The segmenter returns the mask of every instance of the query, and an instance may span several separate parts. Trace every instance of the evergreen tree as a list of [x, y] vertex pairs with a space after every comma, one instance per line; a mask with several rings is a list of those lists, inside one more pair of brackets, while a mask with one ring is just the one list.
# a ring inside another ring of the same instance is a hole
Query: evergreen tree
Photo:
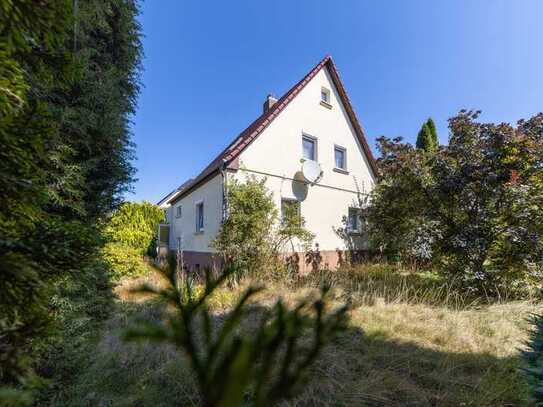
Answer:
[[417, 138], [416, 145], [417, 148], [428, 152], [434, 150], [434, 146], [431, 132], [427, 124], [428, 123], [424, 123], [421, 129], [418, 134]]
[[416, 148], [429, 152], [435, 151], [439, 146], [439, 141], [434, 121], [430, 117], [422, 126], [418, 134], [416, 144]]
[[135, 0], [107, 0], [35, 2], [13, 0], [0, 5], [0, 177], [0, 275], [2, 282], [0, 286], [0, 404], [11, 404], [28, 399], [30, 393], [19, 390], [32, 387], [36, 380], [31, 368], [35, 362], [32, 350], [49, 332], [51, 313], [48, 309], [48, 301], [55, 279], [62, 275], [74, 275], [82, 269], [85, 261], [95, 256], [99, 238], [95, 224], [117, 206], [133, 179], [134, 170], [131, 163], [133, 148], [130, 139], [130, 116], [134, 111], [139, 88], [138, 76], [141, 56], [140, 29], [136, 19], [138, 11]]
[[79, 3], [74, 25], [73, 42], [66, 45], [66, 51], [73, 50], [73, 64], [76, 68], [71, 84], [59, 94], [59, 106], [64, 112], [60, 130], [73, 153], [74, 163], [80, 167], [84, 181], [81, 193], [81, 201], [87, 216], [93, 219], [106, 215], [121, 202], [122, 194], [128, 191], [133, 180], [134, 170], [131, 161], [134, 157], [130, 131], [130, 115], [134, 113], [139, 89], [139, 78], [141, 58], [140, 26], [136, 19], [138, 9], [135, 0], [112, 0], [102, 1], [94, 0]]
[[440, 144], [439, 141], [435, 124], [432, 118], [431, 117], [427, 120], [426, 124], [428, 127], [430, 131], [432, 138], [433, 144], [435, 148], [438, 148]]
[[[46, 184], [47, 174], [45, 163], [49, 160], [48, 149], [56, 133], [56, 123], [52, 118], [47, 103], [34, 97], [37, 83], [45, 84], [53, 80], [51, 69], [42, 63], [65, 39], [64, 35], [69, 19], [70, 1], [46, 2], [30, 2], [22, 0], [14, 0], [0, 5], [0, 146], [0, 237], [0, 377], [0, 404], [4, 405], [27, 401], [30, 393], [9, 387], [18, 384], [30, 388], [37, 380], [31, 369], [33, 360], [30, 353], [30, 348], [33, 341], [45, 335], [49, 327], [49, 316], [47, 310], [47, 279], [52, 270], [45, 269], [32, 249], [38, 227], [49, 216], [45, 210], [48, 197]], [[57, 66], [63, 66], [63, 61], [57, 61]]]

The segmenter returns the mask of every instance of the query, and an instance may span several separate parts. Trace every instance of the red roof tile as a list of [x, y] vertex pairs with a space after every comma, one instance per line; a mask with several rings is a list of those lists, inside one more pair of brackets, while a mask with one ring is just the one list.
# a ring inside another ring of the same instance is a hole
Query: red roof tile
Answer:
[[219, 172], [223, 163], [227, 167], [235, 163], [235, 160], [239, 155], [282, 111], [323, 67], [327, 67], [356, 133], [360, 143], [365, 153], [374, 175], [376, 176], [377, 172], [376, 164], [361, 127], [356, 116], [331, 56], [326, 56], [301, 80], [288, 91], [268, 110], [260, 116], [235, 138], [233, 142], [224, 149], [196, 178], [191, 181], [190, 185], [186, 185], [182, 192], [174, 196], [170, 201], [170, 204], [176, 202], [212, 177]]

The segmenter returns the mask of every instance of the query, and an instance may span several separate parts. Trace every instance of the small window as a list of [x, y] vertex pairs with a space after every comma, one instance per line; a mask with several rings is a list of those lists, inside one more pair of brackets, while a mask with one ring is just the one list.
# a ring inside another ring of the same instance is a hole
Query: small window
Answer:
[[327, 104], [330, 104], [330, 91], [326, 88], [322, 87], [321, 90], [321, 101]]
[[354, 233], [360, 233], [361, 229], [360, 209], [356, 208], [349, 208], [348, 211], [348, 228], [349, 232]]
[[343, 170], [347, 170], [346, 155], [346, 149], [342, 147], [338, 146], [334, 146], [335, 164], [335, 168]]
[[170, 229], [169, 225], [160, 224], [159, 227], [159, 245], [162, 246], [168, 246], [169, 242], [169, 233]]
[[284, 226], [288, 222], [294, 223], [290, 226], [301, 226], [301, 209], [300, 202], [294, 199], [281, 199], [281, 222]]
[[196, 232], [203, 232], [204, 230], [204, 206], [203, 202], [200, 202], [196, 204], [196, 214]]
[[180, 204], [176, 209], [176, 217], [178, 218], [182, 217], [182, 207]]
[[303, 158], [307, 160], [317, 161], [317, 143], [315, 138], [305, 135], [304, 135], [302, 140], [303, 154]]

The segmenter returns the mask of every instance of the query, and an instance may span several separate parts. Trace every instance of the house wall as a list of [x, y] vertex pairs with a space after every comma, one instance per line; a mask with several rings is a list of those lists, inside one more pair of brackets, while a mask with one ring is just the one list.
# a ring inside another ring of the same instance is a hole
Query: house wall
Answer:
[[[269, 126], [239, 156], [240, 170], [235, 176], [242, 179], [253, 173], [258, 177], [266, 176], [266, 186], [272, 191], [276, 204], [280, 207], [281, 198], [295, 198], [301, 202], [301, 212], [306, 221], [307, 228], [317, 236], [315, 240], [319, 245], [321, 250], [332, 253], [345, 249], [345, 243], [334, 233], [334, 227], [341, 227], [343, 217], [347, 215], [349, 206], [357, 206], [357, 191], [366, 194], [370, 192], [375, 183], [369, 164], [327, 70], [323, 68]], [[302, 135], [305, 133], [317, 139], [317, 159], [323, 171], [323, 177], [316, 185], [306, 187], [301, 183], [293, 180], [301, 169], [302, 149]], [[347, 150], [347, 174], [335, 172], [334, 145], [339, 145]], [[330, 99], [331, 109], [321, 105], [321, 90], [323, 86], [331, 91]]]
[[[172, 205], [172, 214], [170, 234], [170, 249], [177, 250], [177, 239], [181, 238], [182, 246], [183, 250], [189, 252], [212, 252], [211, 242], [218, 232], [222, 218], [222, 202], [223, 184], [222, 175], [219, 174]], [[196, 205], [199, 201], [203, 201], [204, 205], [204, 232], [196, 232]], [[182, 205], [182, 216], [177, 218], [177, 208]]]

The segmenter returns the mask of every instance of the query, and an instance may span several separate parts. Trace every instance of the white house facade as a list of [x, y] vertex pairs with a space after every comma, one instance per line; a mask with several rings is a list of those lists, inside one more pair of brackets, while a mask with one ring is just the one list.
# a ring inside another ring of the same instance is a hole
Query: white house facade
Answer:
[[[159, 203], [167, 212], [167, 233], [162, 233], [162, 244], [168, 246], [170, 250], [182, 249], [187, 267], [196, 269], [218, 264], [211, 243], [218, 231], [226, 213], [226, 190], [230, 177], [242, 180], [249, 176], [266, 179], [266, 186], [272, 193], [278, 209], [287, 204], [297, 204], [308, 228], [314, 235], [324, 262], [330, 267], [336, 266], [342, 252], [347, 249], [345, 240], [336, 231], [345, 227], [344, 220], [347, 219], [348, 232], [356, 235], [362, 232], [357, 210], [361, 200], [372, 190], [376, 181], [376, 166], [362, 129], [356, 117], [331, 57], [327, 56], [300, 81], [278, 100], [270, 96], [266, 99], [262, 115], [245, 130], [196, 177], [168, 195]], [[308, 180], [303, 168], [306, 161], [312, 161], [311, 167], [320, 169], [318, 180]]]

